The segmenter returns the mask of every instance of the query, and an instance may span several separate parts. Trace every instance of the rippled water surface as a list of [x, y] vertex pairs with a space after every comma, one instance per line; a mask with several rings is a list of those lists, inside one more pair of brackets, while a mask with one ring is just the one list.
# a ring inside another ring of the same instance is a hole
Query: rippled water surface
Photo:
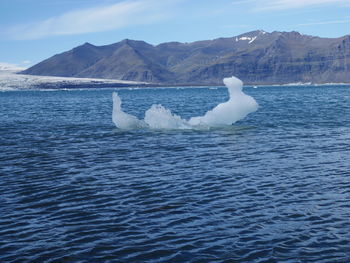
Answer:
[[[0, 93], [0, 262], [350, 262], [350, 87], [344, 86], [327, 87], [273, 87], [245, 88], [245, 92], [254, 97], [260, 105], [259, 110], [231, 127], [206, 130], [118, 130], [111, 121], [112, 103], [112, 90], [13, 91]], [[140, 117], [153, 103], [160, 103], [185, 118], [202, 115], [218, 103], [228, 98], [225, 88], [192, 88], [180, 89], [158, 89], [118, 90], [125, 110]]]

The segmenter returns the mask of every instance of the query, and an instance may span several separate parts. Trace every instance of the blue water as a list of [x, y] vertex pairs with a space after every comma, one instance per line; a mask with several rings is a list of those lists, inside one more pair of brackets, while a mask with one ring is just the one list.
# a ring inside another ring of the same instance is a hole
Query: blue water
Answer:
[[[207, 130], [118, 130], [111, 121], [112, 105], [112, 89], [96, 90], [19, 91], [0, 92], [0, 262], [350, 262], [350, 87], [344, 86], [325, 87], [273, 87], [245, 88], [245, 92], [254, 97], [260, 105], [259, 110], [231, 127]], [[226, 89], [193, 88], [179, 89], [160, 89], [118, 90], [125, 111], [143, 118], [143, 114], [153, 103], [160, 103], [184, 118], [201, 115], [228, 97]]]

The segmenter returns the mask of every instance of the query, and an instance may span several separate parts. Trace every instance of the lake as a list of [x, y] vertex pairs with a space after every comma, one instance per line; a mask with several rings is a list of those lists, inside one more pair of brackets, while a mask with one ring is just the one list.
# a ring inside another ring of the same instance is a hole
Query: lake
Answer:
[[[233, 125], [219, 128], [175, 130], [147, 129], [120, 130], [112, 123], [112, 92], [117, 89], [48, 90], [8, 91], [0, 92], [0, 262], [7, 262], [350, 262], [350, 86], [305, 86], [245, 87], [244, 91], [256, 99], [259, 109]], [[184, 119], [201, 115], [228, 98], [227, 89], [222, 87], [199, 87], [195, 88], [164, 88], [118, 89], [125, 111], [140, 118], [152, 104], [161, 104]]]

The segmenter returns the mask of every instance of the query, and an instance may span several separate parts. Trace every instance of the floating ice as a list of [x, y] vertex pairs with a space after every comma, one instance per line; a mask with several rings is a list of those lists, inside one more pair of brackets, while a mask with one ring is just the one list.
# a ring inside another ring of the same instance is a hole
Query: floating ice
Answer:
[[150, 109], [148, 109], [145, 113], [145, 121], [149, 127], [156, 129], [187, 129], [191, 128], [191, 127], [186, 120], [184, 120], [179, 116], [175, 114], [172, 114], [170, 110], [165, 108], [161, 105], [152, 105]]
[[187, 129], [217, 127], [231, 125], [237, 121], [247, 116], [248, 114], [257, 110], [258, 106], [257, 102], [250, 96], [245, 94], [242, 90], [243, 85], [242, 81], [235, 77], [225, 78], [223, 81], [229, 92], [229, 101], [219, 104], [203, 116], [193, 117], [188, 120], [183, 119], [161, 105], [152, 105], [152, 107], [146, 111], [144, 120], [140, 120], [134, 116], [124, 112], [121, 108], [121, 100], [117, 93], [113, 92], [113, 108], [112, 119], [116, 126], [121, 129], [137, 129], [141, 128], [162, 129]]
[[113, 108], [112, 119], [115, 124], [118, 128], [125, 129], [135, 129], [147, 127], [147, 124], [143, 121], [138, 119], [137, 117], [130, 114], [124, 112], [121, 108], [121, 100], [119, 96], [114, 91], [113, 96]]

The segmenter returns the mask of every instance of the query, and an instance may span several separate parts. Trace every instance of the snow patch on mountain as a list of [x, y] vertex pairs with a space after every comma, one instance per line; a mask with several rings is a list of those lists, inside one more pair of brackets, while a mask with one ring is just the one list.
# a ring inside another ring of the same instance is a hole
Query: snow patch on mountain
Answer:
[[248, 41], [248, 44], [250, 44], [254, 42], [258, 37], [259, 36], [264, 35], [268, 32], [262, 31], [264, 30], [261, 30], [257, 31], [258, 34], [254, 36], [239, 36], [235, 38], [235, 42], [244, 41]]
[[257, 38], [257, 36], [251, 37], [244, 36], [239, 38], [237, 36], [235, 39], [236, 42], [241, 41], [248, 41], [248, 44], [250, 44], [254, 42]]

